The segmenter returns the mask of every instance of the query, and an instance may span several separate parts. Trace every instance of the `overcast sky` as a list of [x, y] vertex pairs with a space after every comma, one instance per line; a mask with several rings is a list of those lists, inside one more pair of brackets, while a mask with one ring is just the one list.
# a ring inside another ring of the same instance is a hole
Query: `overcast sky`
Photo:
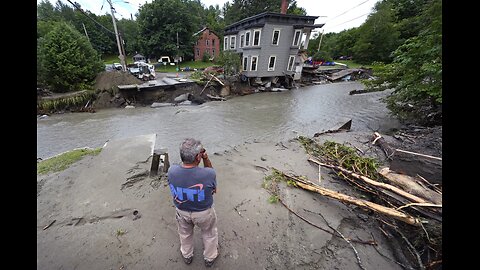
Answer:
[[[316, 16], [320, 16], [315, 23], [325, 23], [324, 29], [325, 33], [332, 32], [337, 32], [359, 26], [367, 19], [369, 13], [371, 13], [376, 2], [381, 0], [297, 0], [297, 6], [305, 8], [307, 15]], [[131, 14], [134, 18], [137, 11], [138, 7], [146, 2], [152, 2], [152, 0], [112, 0], [114, 6], [118, 14], [118, 18], [130, 18]], [[109, 12], [107, 0], [70, 0], [79, 3], [85, 9], [99, 15]], [[234, 2], [231, 0], [200, 0], [206, 7], [217, 4], [221, 7], [227, 2]], [[60, 0], [69, 6], [71, 4], [65, 0]], [[50, 0], [51, 4], [55, 4], [57, 0]], [[37, 0], [37, 4], [42, 1]]]

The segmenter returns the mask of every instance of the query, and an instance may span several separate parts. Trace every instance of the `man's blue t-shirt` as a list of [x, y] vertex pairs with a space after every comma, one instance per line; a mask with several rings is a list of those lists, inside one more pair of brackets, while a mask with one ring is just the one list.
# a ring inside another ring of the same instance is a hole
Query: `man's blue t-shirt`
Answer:
[[203, 211], [211, 207], [213, 203], [213, 199], [212, 192], [215, 187], [216, 189], [216, 174], [214, 168], [204, 167], [185, 168], [178, 165], [171, 165], [168, 171], [168, 180], [174, 204], [178, 209], [186, 211], [195, 211], [193, 212]]

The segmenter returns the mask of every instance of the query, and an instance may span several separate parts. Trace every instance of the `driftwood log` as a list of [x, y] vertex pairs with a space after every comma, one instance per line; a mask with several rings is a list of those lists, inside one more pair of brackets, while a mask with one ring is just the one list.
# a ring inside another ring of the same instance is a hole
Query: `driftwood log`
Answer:
[[419, 225], [420, 221], [412, 216], [408, 215], [396, 210], [374, 203], [364, 200], [355, 198], [344, 194], [321, 187], [312, 185], [308, 185], [297, 181], [297, 185], [302, 188], [311, 191], [318, 193], [322, 195], [348, 203], [372, 210], [379, 213], [392, 217], [396, 219], [404, 222], [411, 225]]
[[438, 184], [442, 184], [442, 158], [404, 150], [392, 148], [378, 132], [375, 131], [372, 144], [377, 144], [382, 149], [390, 163], [390, 169], [396, 172], [412, 176], [418, 175], [425, 178], [434, 183]]
[[429, 188], [427, 188], [420, 184], [418, 182], [415, 178], [407, 175], [397, 173], [392, 171], [387, 167], [379, 170], [379, 174], [380, 174], [386, 179], [393, 184], [400, 187], [407, 192], [412, 194], [423, 198], [432, 203], [437, 204], [442, 204], [442, 195], [435, 191]]
[[379, 187], [383, 189], [391, 191], [403, 197], [408, 199], [412, 202], [425, 203], [429, 202], [424, 199], [409, 193], [401, 189], [394, 186], [376, 181], [362, 175], [355, 173], [344, 168], [339, 166], [323, 163], [313, 158], [309, 158], [308, 160], [313, 162], [319, 165], [340, 171], [345, 174], [349, 175], [357, 179], [367, 183], [372, 186]]
[[355, 198], [351, 196], [321, 187], [317, 185], [310, 181], [307, 181], [293, 175], [286, 173], [282, 172], [283, 175], [295, 181], [298, 186], [304, 189], [315, 192], [327, 197], [335, 199], [347, 203], [352, 204], [375, 211], [375, 212], [383, 214], [411, 225], [419, 226], [422, 222], [416, 218], [392, 208], [387, 207], [368, 201], [360, 199]]
[[349, 95], [360, 94], [367, 93], [371, 91], [365, 90], [353, 90], [349, 92]]
[[442, 184], [442, 158], [403, 150], [397, 148], [390, 164], [390, 169], [397, 172], [408, 175], [413, 176], [419, 175], [425, 178], [430, 182], [438, 184]]

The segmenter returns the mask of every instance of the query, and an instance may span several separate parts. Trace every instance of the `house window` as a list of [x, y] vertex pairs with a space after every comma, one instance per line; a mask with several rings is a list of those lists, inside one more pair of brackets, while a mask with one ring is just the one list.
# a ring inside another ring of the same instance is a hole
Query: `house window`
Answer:
[[213, 47], [212, 52], [212, 56], [215, 56], [215, 49]]
[[209, 41], [210, 40], [206, 39], [206, 46], [209, 46]]
[[258, 56], [252, 56], [251, 59], [251, 69], [249, 70], [254, 71], [258, 70], [257, 69], [257, 66]]
[[230, 49], [235, 49], [236, 41], [236, 36], [231, 36], [230, 39]]
[[212, 39], [212, 45], [214, 48], [215, 44], [215, 39]]
[[198, 47], [196, 50], [197, 56], [200, 56], [200, 51]]
[[261, 31], [259, 28], [258, 30], [254, 30], [253, 45], [254, 46], [258, 46], [260, 45]]
[[224, 50], [228, 50], [228, 36], [226, 37], [224, 37]]
[[250, 31], [249, 31], [245, 33], [245, 45], [246, 47], [250, 46]]
[[270, 56], [269, 61], [268, 67], [268, 71], [274, 71], [275, 68], [276, 56]]
[[293, 66], [295, 58], [295, 56], [291, 55], [289, 58], [287, 69], [287, 71], [291, 71], [293, 70]]
[[244, 41], [245, 35], [241, 35], [240, 38], [240, 48], [243, 48], [244, 46]]
[[196, 44], [198, 46], [199, 41], [197, 39]]
[[279, 44], [280, 30], [276, 29], [278, 30], [274, 30], [273, 32], [272, 41], [272, 45], [277, 45]]
[[243, 70], [246, 71], [247, 71], [248, 59], [248, 57], [244, 57], [243, 62]]
[[293, 43], [292, 46], [298, 46], [300, 41], [301, 31], [302, 30], [295, 30]]

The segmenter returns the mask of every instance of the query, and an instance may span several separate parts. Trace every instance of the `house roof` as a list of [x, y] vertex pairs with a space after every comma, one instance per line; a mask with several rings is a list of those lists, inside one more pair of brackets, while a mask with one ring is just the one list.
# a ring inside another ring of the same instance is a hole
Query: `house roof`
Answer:
[[310, 19], [314, 20], [318, 18], [320, 16], [308, 16], [300, 15], [286, 14], [271, 12], [264, 12], [244, 19], [227, 26], [224, 28], [226, 29], [245, 23], [251, 21], [264, 17], [274, 17], [293, 18], [298, 18], [310, 20]]
[[324, 26], [324, 24], [312, 24], [314, 25], [310, 24], [296, 24], [292, 26], [296, 29], [301, 28], [320, 28]]
[[196, 36], [204, 31], [208, 29], [209, 31], [210, 29], [210, 32], [214, 34], [218, 37], [218, 35], [208, 27], [204, 27], [204, 28], [197, 32], [192, 35], [192, 36]]

